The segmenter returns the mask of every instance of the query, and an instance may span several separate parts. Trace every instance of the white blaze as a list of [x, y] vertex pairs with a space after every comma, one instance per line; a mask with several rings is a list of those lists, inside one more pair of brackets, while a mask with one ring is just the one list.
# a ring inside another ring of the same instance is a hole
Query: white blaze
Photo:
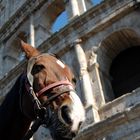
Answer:
[[85, 121], [85, 112], [84, 108], [80, 99], [76, 93], [71, 91], [70, 93], [70, 97], [72, 101], [71, 105], [69, 106], [71, 111], [70, 116], [73, 122], [72, 129], [72, 131], [74, 131], [78, 130], [79, 124], [81, 122]]
[[65, 65], [59, 60], [56, 61], [58, 65], [59, 65], [63, 68], [65, 68]]

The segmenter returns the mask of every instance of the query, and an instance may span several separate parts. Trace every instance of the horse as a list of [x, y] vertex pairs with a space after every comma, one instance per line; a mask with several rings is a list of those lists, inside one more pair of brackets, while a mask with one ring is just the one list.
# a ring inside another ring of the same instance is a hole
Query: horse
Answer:
[[84, 107], [80, 99], [76, 93], [75, 88], [76, 85], [74, 75], [68, 66], [64, 64], [61, 60], [50, 54], [44, 53], [39, 52], [38, 50], [27, 43], [20, 41], [21, 47], [27, 59], [27, 64], [26, 71], [22, 72], [22, 73], [17, 79], [14, 85], [9, 92], [5, 98], [5, 99], [0, 107], [0, 140], [28, 140], [34, 133], [38, 129], [40, 125], [42, 125], [50, 130], [51, 135], [54, 140], [72, 140], [76, 136], [81, 125], [85, 120], [85, 112]]

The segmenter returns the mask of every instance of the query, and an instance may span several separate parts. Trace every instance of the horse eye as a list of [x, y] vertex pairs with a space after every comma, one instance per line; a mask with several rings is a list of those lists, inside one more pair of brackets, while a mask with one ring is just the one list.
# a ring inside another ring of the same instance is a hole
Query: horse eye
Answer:
[[32, 70], [31, 73], [33, 75], [39, 73], [42, 69], [46, 68], [42, 65], [34, 65]]
[[75, 85], [76, 83], [76, 78], [73, 78], [72, 81]]

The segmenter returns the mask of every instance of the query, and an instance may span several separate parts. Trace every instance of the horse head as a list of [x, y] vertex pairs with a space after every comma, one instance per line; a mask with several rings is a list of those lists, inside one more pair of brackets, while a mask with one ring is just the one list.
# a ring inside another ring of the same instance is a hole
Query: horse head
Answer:
[[[45, 115], [48, 117], [44, 117], [44, 125], [50, 129], [51, 134], [53, 138], [57, 140], [62, 139], [60, 140], [67, 139], [72, 139], [77, 133], [79, 129], [81, 124], [85, 119], [85, 113], [84, 108], [78, 96], [75, 91], [75, 80], [74, 76], [69, 67], [53, 56], [48, 54], [41, 54], [37, 49], [22, 41], [21, 42], [21, 46], [28, 60], [27, 71], [27, 78], [30, 85], [33, 89], [33, 93], [34, 92], [42, 107], [46, 109], [46, 113]], [[35, 119], [35, 113], [33, 110], [34, 106], [31, 102], [27, 102], [31, 99], [29, 99], [27, 93], [26, 95], [22, 95], [23, 97], [22, 101], [23, 111], [24, 114], [31, 119]]]

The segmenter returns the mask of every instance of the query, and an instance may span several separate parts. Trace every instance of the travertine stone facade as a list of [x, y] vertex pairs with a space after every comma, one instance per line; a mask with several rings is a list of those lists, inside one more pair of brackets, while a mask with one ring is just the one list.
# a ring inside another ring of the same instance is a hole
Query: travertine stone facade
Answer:
[[[2, 67], [0, 67], [0, 101], [2, 102], [6, 94], [10, 89], [14, 83], [18, 75], [25, 69], [26, 63], [24, 56], [18, 46], [17, 38], [21, 38], [25, 41], [32, 44], [43, 52], [48, 52], [55, 53], [63, 59], [73, 70], [77, 79], [77, 91], [85, 107], [87, 114], [87, 118], [84, 126], [75, 140], [136, 140], [140, 139], [140, 88], [139, 90], [140, 84], [140, 59], [139, 55], [140, 39], [140, 0], [105, 0], [96, 6], [89, 0], [26, 0], [19, 1], [17, 0], [0, 0], [0, 63]], [[59, 14], [64, 11], [67, 11], [69, 20], [68, 24], [58, 32], [52, 34], [52, 27]], [[33, 140], [44, 139], [51, 140], [48, 130], [41, 127], [35, 135]]]

